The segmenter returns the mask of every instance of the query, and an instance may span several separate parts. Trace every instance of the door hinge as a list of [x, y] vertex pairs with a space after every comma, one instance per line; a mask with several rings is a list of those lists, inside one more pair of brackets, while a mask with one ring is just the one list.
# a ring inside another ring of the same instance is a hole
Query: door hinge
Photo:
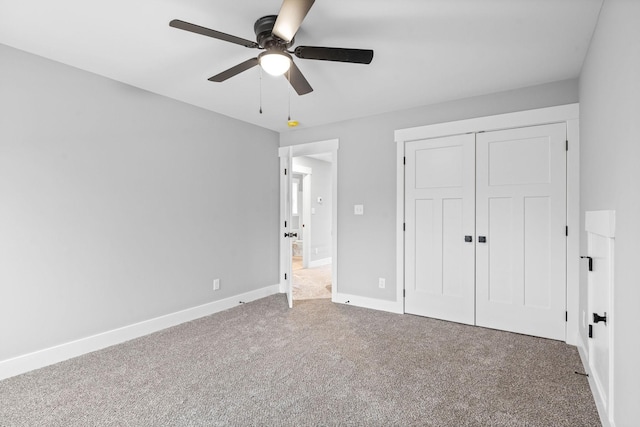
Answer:
[[593, 325], [589, 324], [591, 325], [588, 325], [588, 336], [589, 338], [593, 338]]
[[406, 223], [403, 223], [403, 231], [406, 231]]
[[568, 141], [569, 140], [566, 140], [566, 150], [567, 152], [569, 148]]
[[406, 157], [407, 156], [403, 157], [403, 164], [406, 165]]
[[286, 229], [287, 225], [287, 221], [284, 222], [284, 226]]
[[287, 174], [287, 170], [285, 167], [284, 172], [285, 177]]
[[565, 322], [568, 322], [568, 311], [565, 311]]
[[403, 289], [403, 297], [406, 297], [406, 289]]
[[287, 280], [287, 273], [284, 274], [284, 279]]
[[565, 236], [568, 236], [568, 226], [566, 226], [565, 229]]

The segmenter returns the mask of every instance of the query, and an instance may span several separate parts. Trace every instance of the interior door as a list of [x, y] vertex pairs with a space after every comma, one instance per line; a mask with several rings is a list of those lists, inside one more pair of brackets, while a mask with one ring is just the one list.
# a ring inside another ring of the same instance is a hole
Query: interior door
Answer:
[[474, 325], [474, 243], [475, 213], [474, 209], [475, 189], [475, 134], [466, 134], [454, 136], [410, 142], [405, 147], [406, 162], [405, 173], [405, 312], [425, 316]]
[[292, 267], [292, 245], [290, 236], [292, 215], [291, 202], [292, 180], [291, 176], [292, 168], [292, 150], [290, 146], [287, 150], [281, 150], [280, 159], [280, 261], [280, 291], [286, 294], [288, 301], [289, 307], [293, 308], [293, 290]]
[[476, 257], [476, 325], [560, 340], [565, 340], [566, 280], [566, 124], [545, 125], [477, 134], [476, 223], [477, 238]]

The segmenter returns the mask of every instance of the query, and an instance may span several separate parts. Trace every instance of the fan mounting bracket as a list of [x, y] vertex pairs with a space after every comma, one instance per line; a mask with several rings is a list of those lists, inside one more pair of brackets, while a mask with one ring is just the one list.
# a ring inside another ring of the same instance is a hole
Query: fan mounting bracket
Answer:
[[258, 19], [254, 25], [254, 31], [256, 35], [256, 40], [261, 49], [269, 49], [286, 50], [294, 44], [294, 40], [287, 42], [272, 34], [273, 28], [277, 19], [278, 15], [268, 15]]

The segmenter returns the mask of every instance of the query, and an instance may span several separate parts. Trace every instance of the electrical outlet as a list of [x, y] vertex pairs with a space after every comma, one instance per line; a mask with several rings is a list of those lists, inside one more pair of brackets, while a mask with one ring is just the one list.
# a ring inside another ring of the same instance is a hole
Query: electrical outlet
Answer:
[[213, 290], [216, 291], [220, 289], [220, 279], [214, 279], [213, 282]]
[[386, 285], [386, 279], [384, 278], [379, 278], [379, 288], [384, 289]]

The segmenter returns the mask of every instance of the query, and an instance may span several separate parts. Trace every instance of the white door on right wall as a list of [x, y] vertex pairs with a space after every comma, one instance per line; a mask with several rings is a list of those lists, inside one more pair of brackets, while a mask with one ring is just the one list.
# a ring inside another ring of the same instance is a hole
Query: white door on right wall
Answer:
[[566, 280], [566, 125], [561, 123], [506, 130], [478, 133], [476, 142], [476, 325], [559, 340], [565, 340]]

